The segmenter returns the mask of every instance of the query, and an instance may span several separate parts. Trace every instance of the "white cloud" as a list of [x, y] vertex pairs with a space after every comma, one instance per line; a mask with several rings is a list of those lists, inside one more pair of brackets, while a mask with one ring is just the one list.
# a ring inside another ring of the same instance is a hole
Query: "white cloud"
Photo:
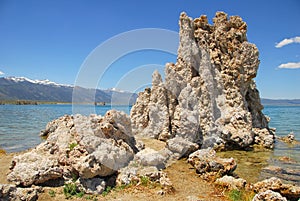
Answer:
[[282, 64], [278, 66], [278, 68], [285, 69], [300, 69], [300, 62], [296, 63], [291, 62], [283, 64]]
[[277, 44], [276, 45], [275, 47], [278, 48], [280, 48], [289, 44], [296, 43], [300, 43], [300, 36], [297, 36], [293, 38], [287, 38], [281, 41]]
[[0, 72], [0, 76], [6, 74], [1, 71]]

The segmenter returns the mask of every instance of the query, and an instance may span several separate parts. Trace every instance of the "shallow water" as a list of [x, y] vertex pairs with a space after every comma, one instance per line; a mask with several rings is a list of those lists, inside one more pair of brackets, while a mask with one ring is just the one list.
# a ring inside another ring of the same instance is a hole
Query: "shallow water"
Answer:
[[[252, 183], [274, 176], [279, 177], [286, 182], [295, 184], [300, 185], [300, 143], [296, 144], [289, 144], [276, 140], [275, 146], [274, 150], [266, 151], [267, 150], [245, 151], [230, 151], [222, 153], [217, 153], [221, 156], [226, 157], [233, 157], [237, 162], [238, 166], [235, 172], [241, 177]], [[292, 132], [295, 134], [295, 138], [300, 142], [300, 106], [266, 106], [264, 110], [264, 114], [272, 118], [271, 119], [269, 126], [275, 128], [276, 128], [276, 136], [285, 136]], [[261, 170], [265, 168], [270, 166], [277, 166], [283, 168], [284, 171], [289, 172], [286, 174], [269, 173]]]
[[[42, 140], [39, 136], [39, 132], [45, 128], [46, 124], [50, 121], [66, 114], [80, 113], [86, 115], [93, 113], [104, 115], [108, 110], [113, 108], [110, 106], [98, 106], [76, 105], [74, 109], [71, 105], [0, 105], [0, 149], [4, 149], [8, 152], [15, 152], [22, 151], [35, 146], [39, 144]], [[285, 169], [292, 170], [300, 172], [300, 144], [294, 145], [290, 145], [277, 141], [274, 150], [270, 151], [234, 151], [222, 153], [225, 157], [232, 157], [237, 160], [238, 166], [236, 173], [240, 176], [252, 182], [271, 176], [262, 173], [262, 168], [270, 165], [279, 166]], [[284, 136], [293, 131], [297, 140], [300, 141], [300, 106], [287, 107], [283, 106], [266, 106], [264, 110], [265, 114], [271, 117], [270, 127], [276, 127], [276, 135], [280, 136]], [[130, 107], [126, 106], [114, 106], [113, 109], [122, 110], [129, 114]], [[290, 161], [282, 161], [280, 158], [284, 156], [289, 157]], [[299, 180], [293, 181], [293, 183], [300, 185], [300, 175], [299, 176]]]

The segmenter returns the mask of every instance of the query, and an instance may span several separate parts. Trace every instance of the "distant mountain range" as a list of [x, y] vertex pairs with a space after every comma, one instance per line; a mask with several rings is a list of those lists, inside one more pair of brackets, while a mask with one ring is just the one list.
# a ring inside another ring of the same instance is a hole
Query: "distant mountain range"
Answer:
[[[49, 80], [33, 80], [23, 77], [0, 77], [0, 100], [21, 100], [36, 101], [59, 102], [72, 102], [72, 98], [74, 86], [61, 84], [58, 84]], [[89, 89], [76, 86], [76, 102], [81, 103], [88, 103], [99, 102], [109, 104], [134, 104], [137, 98], [137, 94], [128, 92], [120, 91], [113, 89], [104, 90], [96, 89]]]
[[269, 105], [280, 106], [296, 106], [300, 105], [300, 99], [290, 99], [292, 100], [288, 99], [261, 99], [261, 103], [265, 106]]
[[[61, 84], [58, 84], [49, 80], [33, 80], [23, 77], [0, 77], [0, 100], [21, 100], [36, 101], [59, 102], [72, 102], [72, 98], [74, 86]], [[95, 102], [99, 103], [114, 104], [134, 104], [137, 98], [137, 94], [113, 89], [102, 90], [98, 89], [89, 89], [76, 86], [76, 102], [81, 103], [93, 103]], [[283, 106], [300, 105], [300, 99], [295, 99], [291, 100], [285, 99], [266, 99], [262, 98], [261, 101], [263, 105], [274, 105]]]

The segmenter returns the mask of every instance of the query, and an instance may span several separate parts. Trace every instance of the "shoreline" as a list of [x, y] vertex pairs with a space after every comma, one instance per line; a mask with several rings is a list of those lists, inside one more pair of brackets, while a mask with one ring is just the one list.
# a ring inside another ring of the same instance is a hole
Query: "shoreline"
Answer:
[[[118, 186], [113, 187], [107, 194], [93, 195], [85, 194], [84, 198], [77, 198], [73, 197], [72, 200], [84, 200], [92, 196], [96, 200], [113, 200], [116, 198], [120, 198], [123, 200], [144, 199], [151, 200], [189, 200], [186, 198], [196, 198], [201, 200], [224, 201], [230, 201], [231, 199], [230, 194], [234, 191], [224, 184], [217, 184], [202, 178], [196, 171], [195, 167], [188, 163], [186, 157], [179, 160], [175, 160], [163, 170], [168, 176], [173, 184], [174, 190], [168, 193], [158, 194], [160, 187], [152, 184], [142, 185], [134, 185], [120, 189]], [[258, 177], [255, 180], [253, 175], [258, 173], [258, 168], [262, 168], [265, 164], [265, 158], [261, 158], [262, 155], [266, 156], [272, 152], [273, 150], [259, 149], [248, 151], [237, 151], [239, 150], [217, 152], [217, 156], [222, 158], [230, 156], [234, 158], [237, 162], [238, 168], [235, 170], [234, 177], [245, 179], [247, 181], [247, 185], [251, 186], [260, 181]], [[21, 152], [5, 153], [1, 152], [0, 157], [0, 164], [2, 164], [0, 170], [1, 175], [0, 180], [0, 184], [13, 184], [6, 180], [6, 175], [9, 171], [9, 167], [13, 158], [14, 157], [28, 152], [33, 149], [29, 149]], [[38, 201], [55, 200], [68, 200], [63, 193], [63, 186], [58, 187], [43, 187], [43, 191], [39, 195]], [[136, 138], [144, 142], [146, 148], [150, 148], [158, 151], [163, 149], [165, 147], [165, 143], [156, 139], [142, 138]], [[243, 200], [252, 200], [255, 194], [253, 190], [249, 187], [243, 190], [241, 189], [237, 190], [242, 193]], [[262, 162], [252, 161], [253, 165], [249, 161], [249, 154], [254, 156], [252, 159], [260, 160]], [[235, 156], [242, 156], [243, 158], [238, 158]], [[243, 178], [246, 174], [249, 178]], [[55, 196], [50, 195], [54, 191]]]

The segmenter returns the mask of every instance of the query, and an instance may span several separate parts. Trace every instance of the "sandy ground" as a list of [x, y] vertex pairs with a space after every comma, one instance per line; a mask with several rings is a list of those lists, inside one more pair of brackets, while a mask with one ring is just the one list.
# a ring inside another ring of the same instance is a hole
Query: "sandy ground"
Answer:
[[[154, 186], [150, 185], [146, 186], [133, 186], [118, 190], [116, 189], [111, 191], [108, 195], [104, 196], [100, 195], [96, 196], [92, 196], [86, 195], [82, 198], [73, 198], [68, 200], [119, 200], [126, 201], [139, 200], [152, 201], [160, 200], [164, 201], [171, 200], [190, 200], [213, 201], [224, 201], [229, 200], [224, 195], [221, 189], [216, 188], [214, 185], [207, 182], [200, 178], [190, 164], [189, 164], [183, 159], [175, 162], [164, 170], [168, 175], [174, 186], [174, 190], [166, 194], [162, 195], [157, 193], [162, 189], [158, 186]], [[67, 200], [63, 192], [63, 187], [53, 188], [44, 187], [44, 192], [39, 195], [39, 201], [51, 200], [56, 201]], [[13, 157], [15, 154], [2, 154], [0, 156], [0, 183], [8, 183], [6, 176], [9, 171], [9, 166]], [[158, 150], [164, 147], [164, 143], [157, 141], [143, 139], [146, 146]], [[55, 196], [51, 197], [49, 193], [50, 191], [55, 192]], [[195, 199], [188, 199], [192, 197]]]

